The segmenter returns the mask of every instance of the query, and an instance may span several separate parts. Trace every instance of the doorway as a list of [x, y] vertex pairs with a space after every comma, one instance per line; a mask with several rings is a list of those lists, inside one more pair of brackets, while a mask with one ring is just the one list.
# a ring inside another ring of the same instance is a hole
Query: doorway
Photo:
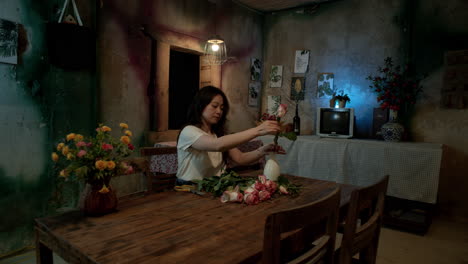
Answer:
[[181, 129], [187, 122], [187, 112], [192, 100], [199, 88], [200, 64], [199, 66], [200, 57], [199, 55], [170, 49], [169, 74], [169, 130]]

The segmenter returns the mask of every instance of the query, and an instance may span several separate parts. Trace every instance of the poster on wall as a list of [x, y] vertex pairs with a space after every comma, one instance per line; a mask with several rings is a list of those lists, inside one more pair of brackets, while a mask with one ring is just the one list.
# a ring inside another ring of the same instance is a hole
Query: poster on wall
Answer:
[[260, 81], [261, 79], [261, 62], [259, 59], [255, 58], [251, 58], [251, 69], [250, 67], [251, 73], [251, 80], [254, 81]]
[[318, 77], [317, 78], [318, 82], [317, 95], [318, 98], [330, 98], [333, 96], [334, 90], [334, 74], [332, 73], [318, 73]]
[[281, 65], [272, 65], [271, 71], [270, 74], [270, 87], [274, 88], [278, 88], [282, 86], [282, 78], [283, 66]]
[[267, 98], [267, 110], [268, 114], [273, 115], [275, 115], [278, 108], [281, 103], [281, 96], [279, 95], [269, 95]]
[[303, 77], [292, 77], [291, 87], [291, 91], [290, 94], [291, 100], [298, 101], [304, 100], [305, 88], [305, 78]]
[[306, 72], [308, 68], [309, 60], [309, 55], [310, 51], [308, 50], [296, 50], [295, 57], [294, 73], [306, 73]]
[[5, 63], [13, 64], [17, 64], [17, 56], [18, 34], [18, 24], [14, 22], [2, 19], [0, 19], [0, 62]]
[[257, 107], [258, 105], [260, 89], [260, 82], [250, 82], [248, 88], [248, 105], [250, 106]]

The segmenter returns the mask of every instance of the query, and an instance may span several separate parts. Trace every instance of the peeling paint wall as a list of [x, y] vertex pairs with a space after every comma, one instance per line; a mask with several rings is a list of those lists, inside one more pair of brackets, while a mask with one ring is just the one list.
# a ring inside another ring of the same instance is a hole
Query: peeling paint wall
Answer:
[[[70, 130], [89, 132], [95, 119], [94, 94], [94, 74], [90, 71], [68, 72], [49, 65], [46, 38], [46, 22], [50, 19], [56, 19], [57, 8], [63, 1], [49, 1], [45, 4], [30, 0], [8, 0], [0, 2], [0, 18], [17, 22], [20, 26], [19, 34], [18, 65], [0, 64], [0, 138], [2, 138], [2, 149], [0, 153], [0, 210], [2, 214], [0, 221], [0, 255], [33, 244], [33, 218], [53, 213], [56, 208], [62, 206], [65, 200], [59, 199], [54, 194], [56, 183], [56, 177], [51, 166], [50, 154], [57, 139]], [[93, 6], [89, 3], [80, 5], [84, 24], [89, 23]], [[72, 196], [71, 205], [75, 202], [77, 193], [76, 186], [71, 188], [64, 196]]]
[[[149, 128], [147, 88], [149, 82], [150, 54], [150, 40], [141, 33], [140, 26], [145, 25], [150, 33], [162, 45], [183, 48], [199, 54], [203, 52], [204, 42], [212, 35], [216, 33], [224, 38], [228, 47], [228, 56], [236, 57], [222, 66], [222, 87], [232, 105], [228, 129], [239, 130], [253, 126], [259, 109], [247, 106], [247, 95], [250, 72], [250, 57], [262, 58], [262, 16], [225, 0], [213, 1], [200, 1], [178, 0], [176, 1], [106, 1], [99, 11], [99, 39], [98, 43], [100, 86], [101, 93], [99, 106], [102, 120], [108, 123], [128, 122], [132, 128], [137, 144], [144, 144], [144, 134]], [[157, 79], [165, 76], [156, 76]]]

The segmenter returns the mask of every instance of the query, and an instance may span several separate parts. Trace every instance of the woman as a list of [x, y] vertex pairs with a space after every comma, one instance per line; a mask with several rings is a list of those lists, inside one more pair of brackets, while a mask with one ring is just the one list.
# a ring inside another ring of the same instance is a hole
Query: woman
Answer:
[[226, 96], [221, 90], [212, 86], [206, 86], [199, 90], [190, 107], [188, 113], [188, 124], [180, 132], [177, 142], [177, 154], [178, 158], [177, 185], [190, 184], [192, 180], [200, 180], [204, 177], [208, 177], [216, 175], [220, 175], [225, 168], [225, 162], [228, 155], [237, 164], [244, 165], [252, 163], [265, 156], [268, 151], [273, 151], [275, 148], [273, 144], [266, 145], [250, 152], [243, 153], [235, 147], [259, 136], [270, 134], [276, 134], [281, 129], [276, 121], [266, 121], [256, 127], [240, 132], [228, 135], [225, 135], [225, 129], [226, 117], [229, 110], [229, 104]]

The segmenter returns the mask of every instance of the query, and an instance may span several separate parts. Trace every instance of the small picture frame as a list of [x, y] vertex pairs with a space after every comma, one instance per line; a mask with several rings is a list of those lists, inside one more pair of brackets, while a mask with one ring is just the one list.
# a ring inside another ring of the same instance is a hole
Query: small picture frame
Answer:
[[334, 85], [334, 74], [332, 73], [318, 73], [317, 80], [318, 81], [317, 85], [317, 97], [320, 98], [330, 98], [332, 97], [334, 92], [335, 92]]
[[295, 58], [294, 73], [297, 74], [303, 74], [307, 72], [309, 63], [309, 57], [310, 51], [308, 50], [296, 50], [295, 54]]
[[275, 88], [280, 88], [282, 85], [282, 78], [283, 66], [281, 65], [272, 65], [272, 67], [270, 73], [270, 87]]
[[3, 63], [13, 64], [17, 64], [18, 59], [17, 55], [18, 43], [18, 24], [14, 22], [8, 20], [0, 19], [0, 62]]
[[254, 81], [260, 81], [261, 79], [261, 69], [262, 65], [260, 60], [256, 58], [251, 58], [251, 66], [250, 70], [251, 74], [251, 80]]
[[291, 85], [291, 89], [290, 94], [291, 100], [298, 101], [304, 100], [305, 90], [305, 77], [292, 77]]
[[279, 106], [281, 103], [281, 96], [279, 95], [269, 95], [267, 98], [267, 110], [268, 114], [273, 115], [275, 115]]
[[260, 96], [260, 82], [250, 82], [248, 86], [248, 105], [253, 107], [257, 107], [258, 105], [259, 100]]

